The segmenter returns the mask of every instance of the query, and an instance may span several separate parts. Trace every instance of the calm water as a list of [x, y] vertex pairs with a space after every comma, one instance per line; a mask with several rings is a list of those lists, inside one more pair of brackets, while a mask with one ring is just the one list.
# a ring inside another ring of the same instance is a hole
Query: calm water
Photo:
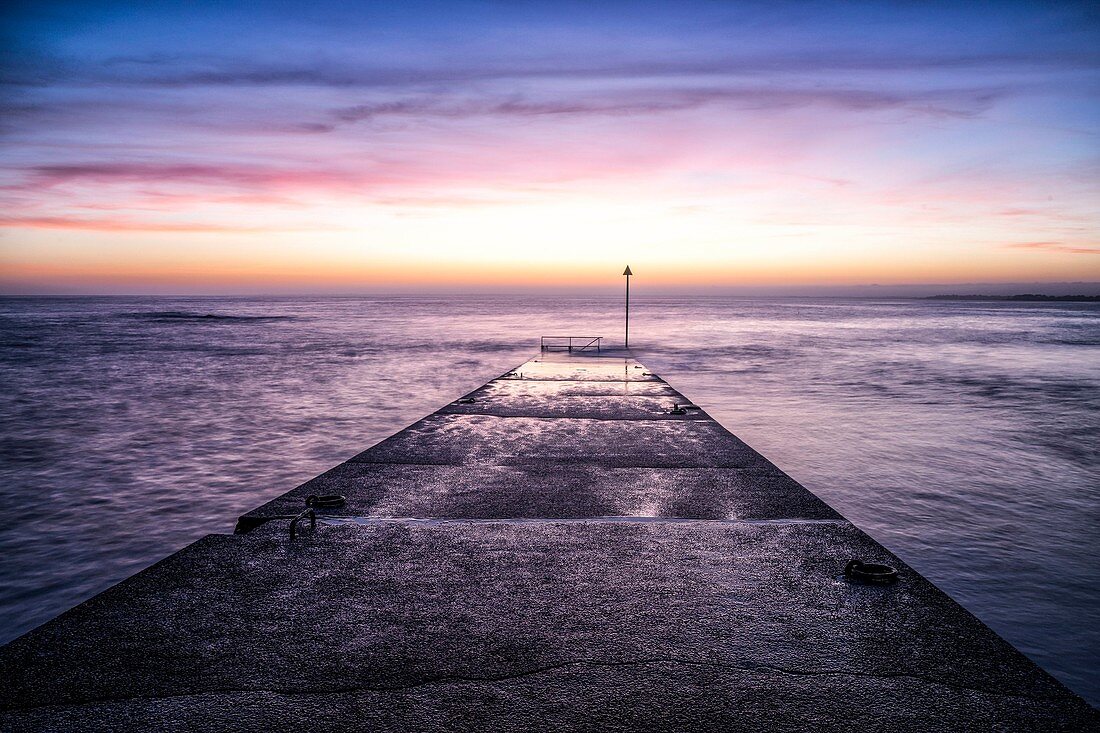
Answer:
[[[620, 334], [618, 299], [457, 298], [311, 299], [0, 299], [0, 505], [8, 512], [0, 530], [0, 641], [8, 640], [207, 533], [231, 531], [236, 516], [337, 463], [530, 356], [542, 332]], [[930, 578], [1009, 640], [1095, 704], [1100, 701], [1100, 457], [1100, 309], [1097, 305], [721, 299], [648, 299], [635, 298], [631, 334], [641, 358], [748, 442]]]

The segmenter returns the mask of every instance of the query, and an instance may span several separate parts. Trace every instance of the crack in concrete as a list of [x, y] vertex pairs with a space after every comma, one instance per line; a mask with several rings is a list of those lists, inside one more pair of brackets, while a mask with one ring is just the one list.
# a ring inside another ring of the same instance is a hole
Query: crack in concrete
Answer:
[[965, 692], [969, 692], [998, 697], [1025, 699], [1037, 702], [1048, 702], [1059, 698], [1020, 693], [1013, 693], [966, 685], [928, 676], [909, 673], [878, 673], [847, 670], [802, 670], [759, 663], [737, 664], [672, 657], [651, 657], [628, 660], [577, 659], [515, 672], [492, 675], [441, 675], [403, 684], [391, 685], [352, 685], [314, 689], [290, 689], [259, 687], [223, 688], [167, 694], [107, 696], [66, 703], [48, 703], [8, 707], [4, 713], [15, 713], [46, 708], [65, 708], [146, 700], [153, 701], [212, 695], [228, 695], [242, 693], [267, 693], [286, 696], [337, 695], [364, 692], [401, 692], [433, 685], [506, 682], [576, 667], [608, 668], [657, 665], [697, 666], [752, 673], [768, 672], [799, 677], [832, 676], [885, 680], [892, 679], [906, 679]]
[[586, 524], [590, 523], [609, 524], [621, 523], [656, 524], [689, 524], [693, 523], [743, 525], [821, 525], [850, 526], [848, 520], [799, 518], [736, 519], [728, 518], [715, 519], [629, 515], [612, 515], [588, 517], [542, 518], [505, 517], [489, 518], [407, 517], [327, 515], [317, 515], [318, 523], [336, 526], [352, 524], [362, 526], [377, 524], [412, 524], [435, 525], [464, 524]]
[[634, 415], [619, 417], [594, 413], [575, 412], [571, 413], [541, 413], [537, 414], [522, 412], [518, 410], [510, 411], [496, 410], [489, 405], [491, 411], [457, 410], [442, 409], [439, 413], [446, 415], [491, 417], [505, 419], [528, 419], [551, 420], [576, 419], [609, 422], [711, 422], [710, 416], [700, 412], [683, 415], [674, 415], [667, 413], [660, 413], [644, 415]]

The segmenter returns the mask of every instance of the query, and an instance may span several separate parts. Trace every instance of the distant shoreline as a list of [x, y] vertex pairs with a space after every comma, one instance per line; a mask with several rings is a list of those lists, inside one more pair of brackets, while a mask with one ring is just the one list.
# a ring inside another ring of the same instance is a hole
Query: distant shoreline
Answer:
[[999, 295], [957, 294], [945, 294], [922, 297], [918, 299], [925, 300], [970, 301], [1018, 301], [1041, 302], [1049, 301], [1068, 302], [1100, 302], [1100, 296], [1078, 295], [1070, 295], [1056, 296], [1036, 294]]

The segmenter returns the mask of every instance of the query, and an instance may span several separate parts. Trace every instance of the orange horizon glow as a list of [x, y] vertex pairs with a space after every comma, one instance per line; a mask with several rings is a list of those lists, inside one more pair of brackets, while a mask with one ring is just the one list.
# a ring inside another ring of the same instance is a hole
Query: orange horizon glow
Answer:
[[[346, 292], [444, 290], [536, 290], [541, 289], [616, 290], [621, 284], [616, 276], [621, 263], [611, 262], [579, 268], [564, 264], [534, 267], [521, 264], [472, 265], [456, 261], [427, 269], [420, 263], [387, 263], [383, 264], [298, 262], [265, 263], [220, 261], [207, 263], [155, 265], [96, 263], [71, 264], [31, 262], [3, 262], [0, 287], [16, 292], [49, 292], [51, 287], [60, 292], [98, 292], [115, 287], [118, 293], [156, 291], [169, 293], [204, 292]], [[946, 263], [902, 264], [890, 270], [872, 263], [758, 267], [723, 266], [703, 271], [635, 258], [628, 261], [641, 277], [635, 281], [638, 294], [668, 291], [686, 293], [702, 290], [772, 287], [887, 286], [1095, 282], [1100, 280], [1100, 274], [1073, 267], [1018, 271], [1008, 268], [992, 274], [987, 267], [964, 269]]]

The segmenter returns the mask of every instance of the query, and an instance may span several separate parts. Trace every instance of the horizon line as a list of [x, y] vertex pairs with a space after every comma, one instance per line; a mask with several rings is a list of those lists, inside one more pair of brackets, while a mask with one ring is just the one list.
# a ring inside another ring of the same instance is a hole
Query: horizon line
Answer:
[[[763, 298], [790, 298], [813, 297], [843, 299], [893, 298], [904, 299], [919, 299], [938, 296], [991, 296], [1006, 297], [1028, 295], [1055, 297], [1100, 295], [1100, 281], [998, 282], [982, 281], [963, 283], [929, 283], [792, 286], [706, 286], [694, 288], [656, 287], [648, 292], [644, 290], [635, 294], [640, 298], [683, 297], [715, 298], [728, 297]], [[517, 289], [498, 289], [481, 287], [427, 288], [413, 290], [377, 288], [357, 290], [315, 290], [303, 289], [219, 291], [192, 290], [186, 291], [123, 290], [107, 292], [99, 290], [0, 290], [0, 298], [110, 298], [114, 297], [211, 298], [311, 298], [417, 297], [466, 296], [495, 297], [551, 296], [621, 297], [617, 288], [588, 286], [564, 287], [534, 285]]]

